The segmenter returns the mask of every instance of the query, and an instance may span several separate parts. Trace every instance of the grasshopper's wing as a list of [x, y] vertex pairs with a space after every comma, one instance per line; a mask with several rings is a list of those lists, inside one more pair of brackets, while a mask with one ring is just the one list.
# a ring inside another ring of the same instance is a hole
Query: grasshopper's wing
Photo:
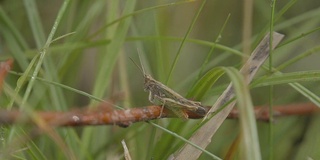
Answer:
[[188, 115], [187, 114], [184, 110], [185, 107], [181, 106], [181, 104], [171, 99], [167, 98], [163, 98], [162, 101], [164, 106], [170, 110], [177, 116], [180, 118], [182, 118], [184, 120], [188, 119]]
[[188, 115], [185, 111], [180, 108], [175, 107], [171, 106], [166, 108], [170, 109], [170, 111], [172, 111], [175, 115], [184, 120], [187, 120], [188, 119]]

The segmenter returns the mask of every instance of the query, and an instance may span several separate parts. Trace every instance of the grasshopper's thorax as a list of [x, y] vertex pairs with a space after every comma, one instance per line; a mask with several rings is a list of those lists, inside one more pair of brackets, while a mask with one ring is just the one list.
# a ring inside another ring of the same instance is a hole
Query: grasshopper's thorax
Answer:
[[153, 90], [153, 89], [155, 86], [155, 81], [151, 76], [146, 74], [144, 77], [144, 90], [147, 91]]
[[165, 96], [164, 93], [161, 92], [161, 89], [160, 82], [159, 82], [155, 80], [149, 75], [146, 74], [144, 77], [144, 91], [148, 91], [150, 93], [149, 98], [153, 99], [156, 94], [157, 96], [161, 97]]

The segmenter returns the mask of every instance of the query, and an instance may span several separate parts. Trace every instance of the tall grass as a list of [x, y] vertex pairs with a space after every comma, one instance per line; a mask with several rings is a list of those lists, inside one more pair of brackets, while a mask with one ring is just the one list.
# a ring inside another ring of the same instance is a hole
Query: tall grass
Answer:
[[[147, 94], [143, 90], [142, 76], [129, 58], [138, 61], [138, 49], [142, 54], [142, 62], [148, 73], [174, 90], [191, 99], [195, 98], [206, 105], [212, 105], [216, 99], [230, 81], [226, 76], [221, 77], [207, 92], [193, 94], [192, 89], [194, 84], [209, 71], [218, 66], [226, 66], [239, 69], [243, 59], [242, 46], [243, 16], [240, 1], [181, 1], [172, 3], [172, 1], [119, 1], [115, 0], [103, 1], [45, 1], [27, 0], [23, 1], [0, 1], [0, 60], [11, 58], [15, 59], [13, 71], [21, 74], [12, 73], [8, 76], [0, 97], [0, 105], [2, 109], [18, 108], [34, 120], [36, 126], [40, 127], [43, 132], [38, 135], [33, 135], [35, 129], [34, 125], [1, 125], [0, 132], [1, 142], [0, 157], [12, 159], [124, 159], [121, 140], [125, 140], [133, 159], [166, 159], [181, 148], [200, 125], [201, 120], [160, 119], [155, 122], [134, 124], [127, 128], [121, 128], [117, 126], [98, 126], [50, 128], [33, 113], [40, 110], [51, 111], [65, 111], [88, 106], [92, 108], [103, 101], [108, 101], [118, 108], [130, 108], [150, 105]], [[285, 40], [272, 53], [272, 63], [266, 63], [250, 86], [251, 98], [254, 105], [273, 105], [298, 103], [310, 101], [320, 106], [319, 80], [320, 76], [319, 59], [319, 21], [320, 8], [316, 5], [318, 1], [275, 1], [273, 15], [269, 1], [255, 1], [253, 5], [251, 47], [255, 47], [266, 33], [271, 30], [286, 34]], [[262, 159], [319, 159], [319, 115], [302, 116], [293, 116], [277, 119], [272, 123], [258, 122], [257, 126]], [[200, 159], [214, 157], [239, 159], [241, 150], [238, 146], [240, 126], [238, 120], [226, 120], [214, 136], [210, 145], [205, 149], [207, 153], [202, 155]]]

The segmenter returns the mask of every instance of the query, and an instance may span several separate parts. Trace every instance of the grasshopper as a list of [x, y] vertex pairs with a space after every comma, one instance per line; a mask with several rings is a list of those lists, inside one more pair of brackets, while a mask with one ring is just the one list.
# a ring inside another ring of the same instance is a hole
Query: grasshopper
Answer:
[[156, 80], [150, 75], [145, 72], [141, 59], [139, 54], [139, 58], [141, 66], [140, 68], [131, 58], [133, 62], [139, 69], [142, 73], [144, 78], [144, 90], [149, 92], [149, 96], [148, 98], [150, 102], [156, 105], [161, 105], [162, 107], [161, 113], [160, 116], [161, 116], [164, 107], [168, 108], [170, 110], [179, 117], [184, 119], [188, 119], [188, 115], [183, 111], [186, 110], [192, 112], [198, 115], [205, 115], [206, 111], [200, 102], [189, 100], [185, 98], [168, 87], [160, 82]]

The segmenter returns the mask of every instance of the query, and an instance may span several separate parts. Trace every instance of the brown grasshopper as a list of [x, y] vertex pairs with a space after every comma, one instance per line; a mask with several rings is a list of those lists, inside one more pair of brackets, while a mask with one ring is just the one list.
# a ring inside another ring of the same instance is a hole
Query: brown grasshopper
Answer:
[[139, 54], [139, 59], [141, 64], [141, 68], [131, 59], [133, 62], [139, 69], [142, 73], [144, 77], [144, 89], [145, 91], [149, 91], [149, 101], [154, 104], [157, 105], [162, 105], [162, 108], [160, 116], [161, 116], [164, 107], [165, 107], [169, 109], [180, 118], [187, 119], [188, 115], [183, 111], [186, 110], [192, 112], [198, 115], [205, 115], [206, 111], [200, 102], [188, 100], [165, 85], [151, 77], [151, 75], [147, 74], [146, 74], [141, 61], [140, 55]]

